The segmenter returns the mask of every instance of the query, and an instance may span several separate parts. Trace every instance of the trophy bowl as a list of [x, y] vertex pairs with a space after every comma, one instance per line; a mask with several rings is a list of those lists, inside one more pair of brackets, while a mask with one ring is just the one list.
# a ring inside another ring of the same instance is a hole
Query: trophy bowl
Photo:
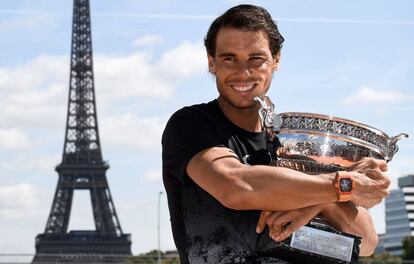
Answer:
[[380, 130], [370, 126], [361, 123], [346, 119], [319, 114], [295, 112], [280, 113], [281, 123], [280, 127], [274, 131], [282, 146], [277, 151], [278, 159], [274, 165], [278, 166], [287, 167], [304, 172], [312, 174], [318, 172], [332, 172], [340, 170], [345, 170], [354, 163], [365, 157], [370, 157], [390, 161], [398, 150], [397, 141], [404, 137], [408, 137], [404, 133], [391, 137]]

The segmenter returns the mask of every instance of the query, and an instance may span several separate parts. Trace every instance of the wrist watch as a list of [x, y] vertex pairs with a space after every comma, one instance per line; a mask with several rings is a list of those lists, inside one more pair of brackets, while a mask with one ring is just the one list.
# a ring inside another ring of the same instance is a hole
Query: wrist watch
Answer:
[[350, 197], [354, 188], [354, 182], [352, 176], [348, 174], [344, 171], [338, 171], [333, 182], [334, 187], [338, 195], [338, 202], [346, 202], [350, 200]]

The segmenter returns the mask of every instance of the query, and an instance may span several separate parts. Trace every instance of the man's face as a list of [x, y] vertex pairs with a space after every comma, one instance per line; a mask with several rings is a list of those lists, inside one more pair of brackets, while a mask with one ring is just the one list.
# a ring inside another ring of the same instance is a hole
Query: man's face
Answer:
[[255, 96], [259, 96], [266, 93], [270, 86], [273, 71], [277, 69], [279, 62], [279, 54], [273, 57], [269, 48], [269, 43], [267, 35], [264, 31], [244, 31], [233, 28], [225, 27], [219, 30], [216, 39], [216, 51], [214, 57], [208, 55], [209, 67], [209, 71], [215, 74], [217, 87], [221, 98], [230, 106], [240, 109], [255, 107], [256, 103], [253, 99]]

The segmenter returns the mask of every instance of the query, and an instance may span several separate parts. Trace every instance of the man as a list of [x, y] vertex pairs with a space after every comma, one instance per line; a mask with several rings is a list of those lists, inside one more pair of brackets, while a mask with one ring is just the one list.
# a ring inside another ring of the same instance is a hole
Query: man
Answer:
[[[354, 189], [347, 202], [338, 203], [338, 194], [333, 185], [336, 174], [308, 175], [285, 168], [266, 166], [276, 153], [269, 153], [265, 135], [262, 131], [258, 110], [260, 106], [252, 98], [265, 94], [269, 89], [273, 73], [278, 69], [283, 39], [271, 17], [265, 9], [250, 5], [240, 5], [230, 9], [212, 23], [205, 39], [209, 70], [215, 77], [219, 95], [217, 99], [208, 103], [182, 108], [170, 118], [163, 135], [163, 180], [167, 193], [174, 239], [180, 255], [181, 263], [260, 263], [259, 251], [275, 241], [281, 241], [318, 214], [322, 214], [331, 224], [342, 231], [362, 236], [361, 255], [371, 255], [377, 243], [377, 236], [370, 216], [365, 208], [369, 208], [380, 202], [388, 193], [389, 179], [384, 173], [387, 169], [386, 163], [378, 160], [364, 159], [356, 164], [346, 174], [353, 179]], [[286, 263], [275, 260], [271, 263]]]

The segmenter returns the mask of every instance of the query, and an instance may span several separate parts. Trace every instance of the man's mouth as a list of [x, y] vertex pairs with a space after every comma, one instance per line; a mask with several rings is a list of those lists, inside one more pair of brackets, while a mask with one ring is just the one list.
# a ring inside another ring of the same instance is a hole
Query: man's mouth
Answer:
[[254, 89], [256, 85], [255, 83], [251, 83], [249, 84], [236, 84], [230, 85], [230, 87], [238, 92], [247, 92], [253, 89], [253, 87]]

